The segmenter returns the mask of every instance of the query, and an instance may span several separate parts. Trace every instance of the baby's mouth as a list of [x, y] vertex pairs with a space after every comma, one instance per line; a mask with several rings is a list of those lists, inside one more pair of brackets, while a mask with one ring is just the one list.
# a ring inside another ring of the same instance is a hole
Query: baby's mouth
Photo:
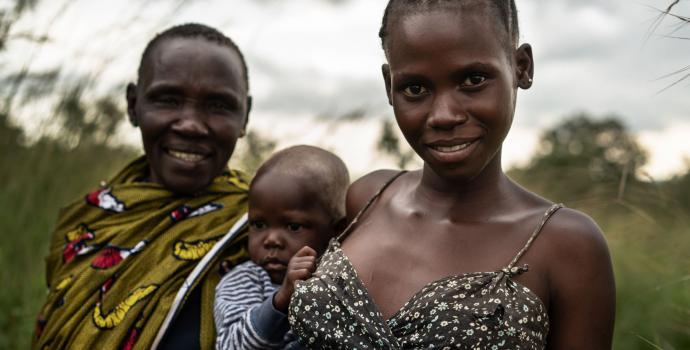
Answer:
[[260, 265], [264, 267], [265, 269], [270, 270], [283, 270], [287, 267], [287, 263], [275, 257], [265, 257], [260, 261]]

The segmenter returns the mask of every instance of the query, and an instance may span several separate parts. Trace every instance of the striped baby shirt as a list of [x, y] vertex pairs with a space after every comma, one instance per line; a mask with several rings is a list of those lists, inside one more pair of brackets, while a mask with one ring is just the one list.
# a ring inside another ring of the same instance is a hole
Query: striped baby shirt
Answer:
[[287, 315], [275, 309], [273, 305], [273, 296], [279, 286], [272, 283], [267, 272], [250, 260], [237, 266], [222, 278], [216, 288], [214, 307], [214, 319], [217, 331], [216, 348], [220, 350], [265, 349], [301, 349], [295, 337], [289, 330]]

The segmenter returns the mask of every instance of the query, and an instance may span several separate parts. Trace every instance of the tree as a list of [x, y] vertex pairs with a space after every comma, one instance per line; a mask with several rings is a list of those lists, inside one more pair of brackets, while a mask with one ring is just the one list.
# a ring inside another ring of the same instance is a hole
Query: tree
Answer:
[[377, 145], [377, 149], [384, 154], [392, 157], [396, 161], [397, 165], [400, 169], [405, 169], [408, 164], [413, 160], [415, 155], [413, 151], [409, 149], [405, 150], [401, 149], [400, 142], [398, 137], [395, 131], [397, 127], [389, 120], [384, 120], [382, 124], [381, 134]]
[[620, 198], [627, 182], [636, 180], [636, 175], [647, 159], [646, 153], [621, 121], [614, 117], [595, 119], [583, 113], [571, 117], [544, 132], [540, 138], [539, 149], [526, 167], [509, 171], [510, 175], [536, 191], [557, 199], [571, 199], [575, 196], [587, 195], [597, 183], [613, 185], [607, 187], [611, 190], [617, 190]]

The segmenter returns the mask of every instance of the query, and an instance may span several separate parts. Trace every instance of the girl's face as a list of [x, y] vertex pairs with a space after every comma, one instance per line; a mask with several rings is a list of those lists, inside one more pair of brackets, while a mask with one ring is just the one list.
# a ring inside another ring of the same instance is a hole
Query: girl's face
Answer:
[[383, 71], [389, 98], [400, 128], [410, 145], [425, 162], [425, 169], [430, 169], [442, 178], [468, 181], [474, 178], [490, 165], [500, 167], [500, 152], [502, 143], [511, 126], [515, 104], [517, 86], [529, 87], [532, 63], [531, 50], [527, 44], [518, 49], [507, 49], [508, 36], [489, 9], [474, 9], [459, 11], [434, 11], [407, 15], [391, 22], [387, 46], [388, 65], [384, 65]]

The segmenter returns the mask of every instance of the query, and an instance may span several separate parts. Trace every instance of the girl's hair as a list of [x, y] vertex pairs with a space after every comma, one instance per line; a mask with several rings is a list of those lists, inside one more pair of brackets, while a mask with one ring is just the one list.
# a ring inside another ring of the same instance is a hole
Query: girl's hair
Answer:
[[389, 34], [389, 24], [394, 16], [399, 16], [407, 14], [432, 10], [434, 7], [443, 6], [457, 5], [461, 6], [466, 5], [474, 5], [482, 3], [488, 5], [501, 24], [509, 38], [507, 47], [517, 47], [519, 36], [519, 31], [517, 11], [515, 0], [389, 0], [384, 13], [381, 27], [379, 33], [384, 51], [387, 52], [386, 39]]

